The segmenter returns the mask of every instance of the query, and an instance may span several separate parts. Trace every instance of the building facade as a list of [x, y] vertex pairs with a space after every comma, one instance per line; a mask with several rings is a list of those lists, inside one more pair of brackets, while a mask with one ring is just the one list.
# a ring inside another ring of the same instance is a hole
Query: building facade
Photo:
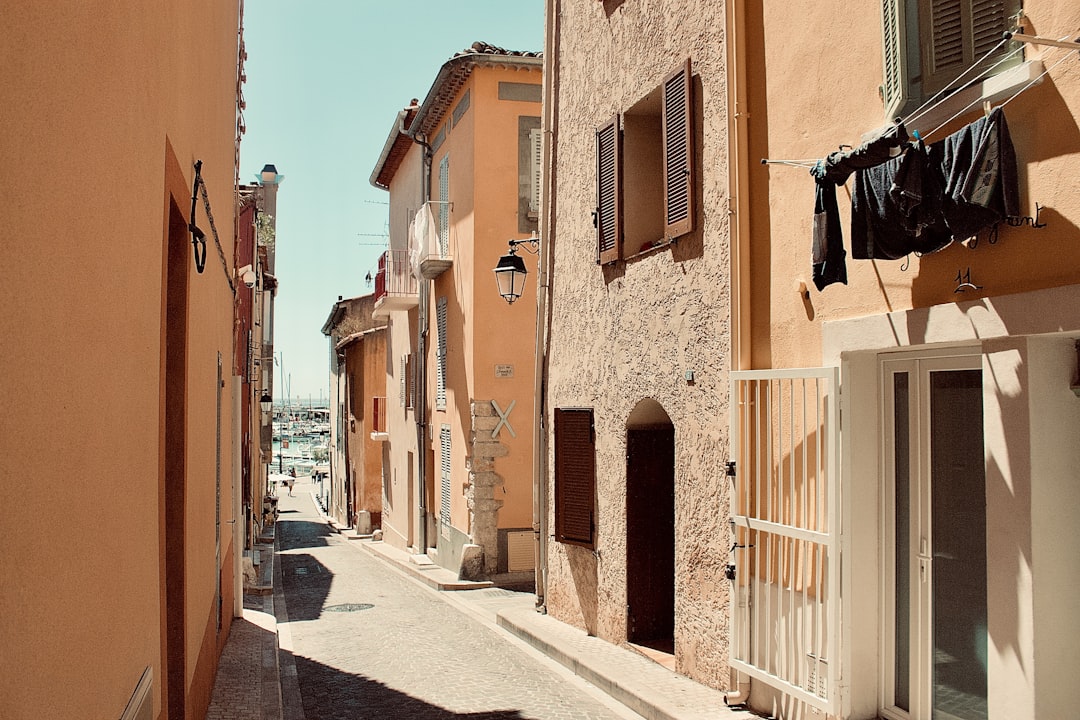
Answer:
[[[1080, 149], [1075, 45], [1054, 46], [1053, 38], [1074, 39], [1080, 18], [1075, 4], [1050, 0], [1009, 3], [886, 1], [855, 8], [837, 3], [776, 4], [567, 0], [548, 3], [547, 159], [541, 257], [550, 274], [551, 298], [542, 298], [548, 366], [543, 404], [546, 607], [551, 614], [606, 639], [671, 651], [677, 671], [729, 692], [728, 700], [785, 718], [1041, 718], [1067, 715], [1080, 698], [1065, 673], [1078, 662], [1073, 594], [1080, 568], [1070, 551], [1069, 501], [1075, 498], [1078, 362], [1078, 201], [1067, 168]], [[1003, 37], [1017, 26], [1036, 41]]]
[[235, 239], [242, 45], [239, 2], [169, 3], [166, 12], [148, 12], [144, 4], [123, 1], [76, 8], [30, 2], [8, 2], [0, 12], [7, 37], [0, 52], [5, 70], [0, 92], [6, 196], [2, 204], [8, 256], [0, 272], [3, 397], [1, 475], [9, 481], [13, 499], [0, 509], [7, 544], [0, 567], [6, 579], [0, 592], [0, 705], [7, 718], [69, 717], [201, 719], [209, 703], [217, 662], [240, 598], [234, 563], [242, 548], [232, 533], [244, 515], [236, 499], [241, 478], [234, 438], [242, 421], [233, 373], [236, 267]]
[[532, 548], [532, 405], [535, 315], [527, 302], [512, 307], [499, 297], [492, 271], [511, 240], [529, 238], [537, 229], [541, 98], [541, 60], [536, 53], [511, 52], [479, 42], [445, 62], [424, 101], [401, 111], [372, 176], [372, 183], [390, 192], [390, 249], [380, 265], [375, 314], [388, 318], [390, 333], [387, 386], [403, 388], [388, 414], [383, 527], [385, 540], [424, 553], [434, 562], [470, 578], [501, 576], [530, 579], [534, 566]]
[[330, 341], [330, 385], [332, 401], [330, 407], [330, 482], [327, 512], [336, 522], [365, 535], [380, 527], [382, 507], [382, 438], [386, 409], [386, 325], [373, 319], [374, 295], [337, 301], [322, 330]]

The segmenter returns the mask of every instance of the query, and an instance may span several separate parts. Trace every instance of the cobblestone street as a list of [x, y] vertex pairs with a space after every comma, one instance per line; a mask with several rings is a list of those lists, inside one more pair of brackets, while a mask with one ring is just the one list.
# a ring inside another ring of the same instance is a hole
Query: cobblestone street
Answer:
[[635, 718], [639, 717], [564, 669], [454, 606], [434, 591], [405, 576], [336, 533], [320, 517], [310, 494], [297, 487], [296, 497], [282, 496], [278, 533], [281, 608], [277, 608], [282, 651], [282, 690], [286, 720], [385, 718], [514, 720], [522, 717], [540, 720]]

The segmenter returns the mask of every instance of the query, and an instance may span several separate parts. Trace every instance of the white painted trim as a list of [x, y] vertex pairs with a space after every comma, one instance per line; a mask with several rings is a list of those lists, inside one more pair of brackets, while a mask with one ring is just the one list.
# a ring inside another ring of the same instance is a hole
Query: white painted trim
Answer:
[[825, 366], [839, 364], [846, 353], [865, 352], [886, 352], [937, 344], [955, 344], [974, 343], [1000, 337], [1080, 332], [1080, 284], [961, 302], [827, 322], [822, 325], [822, 351]]

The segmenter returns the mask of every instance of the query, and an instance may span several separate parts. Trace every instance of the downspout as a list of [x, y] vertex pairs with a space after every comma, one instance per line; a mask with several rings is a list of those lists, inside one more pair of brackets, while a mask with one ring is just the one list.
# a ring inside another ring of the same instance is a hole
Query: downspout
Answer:
[[[727, 93], [729, 172], [728, 220], [731, 249], [730, 296], [730, 326], [732, 330], [731, 370], [735, 371], [749, 368], [751, 364], [749, 251], [750, 235], [748, 185], [748, 122], [749, 116], [746, 79], [745, 14], [744, 0], [726, 0], [727, 73], [728, 89]], [[730, 686], [735, 689], [724, 694], [725, 705], [742, 705], [748, 702], [751, 689], [751, 678], [731, 669]], [[736, 581], [732, 581], [732, 602], [738, 602], [736, 595], [739, 589]]]
[[545, 170], [541, 202], [541, 249], [538, 265], [536, 330], [534, 366], [533, 467], [533, 522], [536, 607], [539, 612], [546, 613], [548, 497], [547, 491], [546, 392], [545, 382], [547, 350], [550, 330], [550, 276], [553, 260], [556, 221], [554, 193], [556, 172], [558, 115], [557, 111], [558, 31], [556, 24], [559, 16], [559, 0], [545, 0], [545, 37], [543, 73], [542, 166]]
[[[426, 383], [427, 361], [426, 352], [429, 318], [430, 292], [430, 280], [419, 278], [416, 380], [416, 393], [417, 401], [414, 410], [417, 429], [417, 469], [419, 526], [417, 535], [420, 555], [428, 551], [427, 526], [426, 486], [427, 456], [427, 406]], [[431, 195], [431, 163], [433, 152], [422, 133], [411, 134], [412, 140], [423, 148], [422, 207], [426, 207]]]
[[244, 525], [242, 487], [243, 480], [242, 433], [242, 400], [244, 396], [242, 376], [233, 376], [233, 405], [232, 412], [233, 442], [233, 520], [233, 573], [234, 577], [233, 610], [233, 618], [243, 617], [243, 572], [242, 561], [244, 550]]

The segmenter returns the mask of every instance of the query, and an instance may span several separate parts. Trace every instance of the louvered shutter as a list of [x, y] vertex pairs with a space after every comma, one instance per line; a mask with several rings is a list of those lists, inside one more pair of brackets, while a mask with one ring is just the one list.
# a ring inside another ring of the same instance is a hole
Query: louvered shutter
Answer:
[[883, 40], [883, 67], [884, 75], [882, 89], [882, 95], [887, 116], [892, 118], [904, 104], [908, 81], [905, 67], [904, 48], [905, 43], [904, 28], [903, 0], [882, 0]]
[[597, 205], [595, 218], [596, 222], [598, 243], [598, 261], [603, 264], [610, 263], [620, 259], [622, 254], [621, 201], [621, 152], [619, 116], [617, 115], [596, 131], [597, 163]]
[[593, 411], [589, 409], [557, 409], [555, 413], [555, 533], [557, 542], [586, 546], [592, 549], [595, 545], [594, 519], [595, 505], [595, 442], [593, 426]]
[[399, 379], [399, 403], [401, 407], [406, 407], [407, 393], [407, 356], [403, 354], [400, 358]]
[[451, 523], [451, 427], [447, 424], [442, 424], [440, 430], [441, 491], [440, 496], [440, 522], [448, 527]]
[[436, 368], [437, 373], [436, 394], [436, 409], [442, 410], [446, 409], [446, 387], [447, 345], [446, 328], [447, 318], [447, 297], [440, 297], [437, 302], [437, 327]]
[[[1019, 0], [923, 0], [920, 6], [921, 32], [924, 38], [923, 94], [927, 97], [947, 86], [998, 44], [1004, 32], [1011, 28], [1012, 18], [1019, 10]], [[960, 86], [978, 79], [991, 67], [995, 73], [1022, 62], [1019, 53], [999, 65], [994, 65], [1010, 48], [1004, 45], [1000, 51], [985, 61], [980, 68], [964, 76]]]
[[693, 228], [694, 167], [693, 162], [693, 117], [691, 97], [692, 84], [691, 65], [689, 57], [683, 67], [668, 76], [662, 83], [663, 95], [662, 117], [663, 137], [665, 237], [671, 239], [689, 233]]
[[449, 253], [449, 212], [450, 208], [449, 201], [449, 153], [440, 160], [438, 173], [439, 191], [439, 212], [438, 219], [439, 225], [438, 234], [440, 257], [447, 257]]
[[530, 130], [530, 202], [529, 213], [538, 214], [540, 210], [540, 203], [542, 180], [542, 134], [540, 128]]

